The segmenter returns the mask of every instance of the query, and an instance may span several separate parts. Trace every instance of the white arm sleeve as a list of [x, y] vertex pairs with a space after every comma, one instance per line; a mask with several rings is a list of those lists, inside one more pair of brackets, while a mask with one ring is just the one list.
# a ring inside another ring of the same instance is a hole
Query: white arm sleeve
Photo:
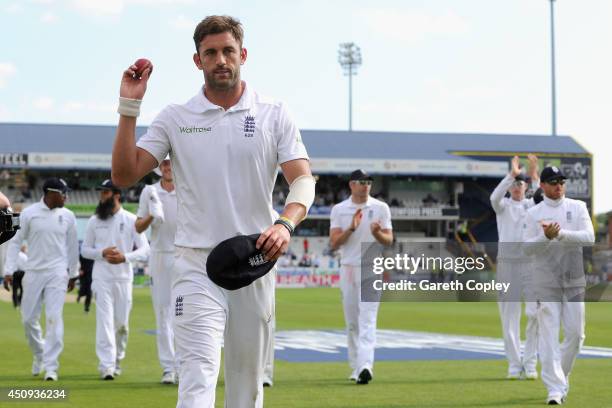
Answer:
[[497, 214], [501, 213], [505, 208], [504, 196], [512, 184], [514, 179], [509, 173], [501, 181], [497, 186], [492, 193], [490, 197], [491, 204], [494, 210]]
[[71, 224], [68, 231], [66, 242], [67, 247], [68, 263], [68, 273], [70, 278], [74, 278], [78, 277], [79, 271], [79, 253], [77, 232], [76, 225], [76, 219], [73, 214], [71, 218]]
[[585, 202], [580, 202], [576, 210], [577, 214], [578, 230], [573, 231], [562, 229], [559, 233], [559, 240], [565, 242], [588, 244], [592, 244], [595, 241], [593, 225], [586, 206]]
[[134, 243], [137, 249], [131, 252], [125, 253], [126, 262], [132, 263], [135, 261], [146, 262], [148, 259], [150, 248], [149, 244], [144, 233], [137, 233], [134, 227], [133, 235], [134, 233]]
[[97, 249], [95, 246], [95, 218], [91, 217], [88, 222], [86, 229], [85, 237], [81, 249], [81, 255], [85, 258], [100, 261], [104, 259], [102, 255], [102, 249]]

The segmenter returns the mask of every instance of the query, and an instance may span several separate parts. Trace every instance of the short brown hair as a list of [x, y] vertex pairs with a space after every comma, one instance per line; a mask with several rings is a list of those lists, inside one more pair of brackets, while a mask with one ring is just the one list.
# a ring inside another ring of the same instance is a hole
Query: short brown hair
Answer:
[[220, 16], [214, 15], [212, 16], [208, 16], [198, 24], [195, 30], [193, 38], [195, 43], [196, 51], [199, 52], [199, 48], [200, 42], [204, 39], [206, 35], [213, 34], [217, 34], [226, 32], [230, 32], [234, 38], [239, 44], [241, 48], [244, 34], [242, 26], [239, 20], [229, 16]]

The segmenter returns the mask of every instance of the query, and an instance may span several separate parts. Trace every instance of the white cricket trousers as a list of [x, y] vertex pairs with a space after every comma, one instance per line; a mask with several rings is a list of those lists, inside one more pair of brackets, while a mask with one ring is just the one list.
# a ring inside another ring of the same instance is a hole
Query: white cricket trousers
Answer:
[[340, 283], [345, 321], [347, 329], [348, 355], [349, 364], [352, 370], [354, 375], [358, 375], [364, 368], [368, 368], [373, 373], [374, 358], [376, 339], [376, 324], [379, 302], [361, 302], [361, 279], [360, 266], [346, 265], [342, 265], [340, 272]]
[[[539, 302], [537, 312], [539, 328], [539, 340], [538, 347], [541, 364], [541, 378], [548, 391], [549, 396], [562, 396], [567, 394], [569, 390], [569, 378], [572, 368], [585, 340], [585, 304], [581, 301], [569, 301], [565, 298], [561, 301], [553, 302]], [[563, 343], [559, 343], [560, 326], [563, 325]]]
[[172, 293], [175, 311], [173, 321], [176, 351], [179, 361], [179, 384], [177, 408], [213, 408], [215, 403], [215, 391], [220, 365], [222, 342], [224, 348], [225, 408], [263, 408], [263, 370], [270, 333], [269, 325], [274, 316], [274, 270], [246, 287], [233, 291], [228, 291], [217, 286], [207, 276], [205, 266], [209, 250], [177, 247], [175, 251], [175, 277]]
[[152, 299], [156, 320], [156, 339], [159, 362], [162, 368], [163, 372], [176, 372], [178, 367], [175, 356], [174, 341], [174, 336], [172, 326], [172, 317], [174, 313], [174, 307], [171, 294], [173, 276], [174, 252], [151, 251], [149, 261], [149, 265], [152, 281], [151, 289]]
[[[63, 315], [63, 307], [67, 290], [68, 276], [66, 270], [51, 270], [43, 272], [26, 272], [23, 279], [23, 294], [21, 306], [22, 321], [24, 325], [25, 333], [29, 346], [35, 358], [42, 359], [45, 371], [59, 371], [59, 356], [63, 349], [63, 336], [64, 332]], [[44, 302], [46, 319], [44, 340], [40, 323], [40, 319], [43, 301]]]
[[266, 353], [264, 361], [264, 380], [271, 382], [273, 382], [274, 372], [275, 346], [275, 334], [276, 326], [275, 315], [274, 315], [269, 325], [270, 332], [268, 342], [265, 353]]
[[99, 360], [99, 367], [100, 372], [110, 369], [115, 369], [117, 364], [125, 358], [129, 328], [129, 316], [132, 304], [132, 281], [110, 281], [93, 279], [92, 288], [96, 303], [96, 353]]
[[[523, 371], [528, 372], [535, 372], [537, 364], [537, 343], [538, 335], [537, 312], [537, 304], [531, 295], [527, 293], [530, 280], [529, 275], [531, 268], [530, 263], [523, 261], [516, 261], [500, 259], [497, 266], [497, 278], [502, 282], [510, 283], [509, 293], [501, 294], [498, 303], [503, 335], [505, 354], [508, 361], [508, 374], [517, 375]], [[525, 298], [525, 312], [527, 319], [523, 356], [521, 360], [520, 348], [521, 330], [520, 326], [522, 306], [520, 300]]]

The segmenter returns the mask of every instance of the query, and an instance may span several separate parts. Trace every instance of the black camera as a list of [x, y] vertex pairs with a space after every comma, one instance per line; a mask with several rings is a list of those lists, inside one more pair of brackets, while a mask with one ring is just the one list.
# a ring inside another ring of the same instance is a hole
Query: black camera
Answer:
[[0, 244], [4, 243], [12, 238], [20, 227], [19, 213], [14, 213], [9, 209], [0, 209]]

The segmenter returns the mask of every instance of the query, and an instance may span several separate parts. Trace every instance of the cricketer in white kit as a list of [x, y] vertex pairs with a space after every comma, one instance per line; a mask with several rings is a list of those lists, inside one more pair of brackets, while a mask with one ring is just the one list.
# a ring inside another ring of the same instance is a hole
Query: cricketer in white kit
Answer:
[[173, 276], [174, 250], [174, 240], [176, 232], [177, 210], [177, 200], [174, 186], [170, 159], [162, 160], [160, 167], [156, 170], [162, 177], [158, 183], [145, 186], [141, 193], [135, 226], [136, 231], [140, 233], [151, 227], [151, 235], [149, 263], [149, 270], [152, 280], [151, 289], [153, 305], [156, 319], [156, 339], [159, 361], [162, 368], [162, 376], [161, 383], [172, 384], [176, 382], [176, 374], [178, 367], [175, 354], [174, 343], [174, 336], [172, 328], [172, 317], [174, 310], [171, 294]]
[[368, 384], [373, 378], [374, 355], [376, 339], [376, 324], [379, 302], [362, 302], [361, 295], [362, 274], [361, 270], [362, 258], [362, 243], [378, 243], [391, 246], [393, 238], [390, 210], [387, 204], [370, 196], [372, 178], [362, 170], [356, 170], [351, 174], [349, 184], [351, 191], [351, 197], [333, 207], [330, 218], [330, 242], [332, 249], [340, 249], [341, 257], [340, 283], [345, 320], [347, 328], [348, 354], [349, 364], [352, 371], [349, 378], [359, 384]]
[[[26, 337], [33, 354], [32, 375], [38, 375], [44, 367], [46, 380], [58, 380], [59, 356], [63, 349], [64, 326], [63, 321], [63, 307], [67, 290], [72, 290], [78, 275], [79, 266], [76, 218], [73, 212], [63, 207], [68, 187], [63, 179], [52, 178], [45, 181], [43, 185], [44, 196], [41, 201], [33, 204], [22, 211], [20, 218], [21, 228], [8, 244], [7, 259], [5, 266], [5, 279], [9, 280], [16, 268], [22, 243], [27, 242], [29, 251], [23, 281], [23, 292], [21, 311]], [[44, 301], [46, 319], [44, 340], [39, 320]]]
[[[498, 302], [503, 334], [505, 354], [508, 361], [507, 379], [518, 379], [523, 376], [528, 379], [537, 379], [537, 327], [536, 304], [533, 298], [528, 293], [532, 272], [533, 261], [522, 252], [520, 245], [523, 239], [523, 226], [528, 209], [535, 205], [533, 199], [525, 199], [525, 193], [527, 185], [519, 167], [519, 159], [516, 155], [511, 161], [511, 171], [499, 184], [490, 196], [491, 204], [495, 212], [499, 239], [497, 263], [497, 277], [500, 281], [510, 283], [510, 289], [508, 293], [500, 294]], [[522, 360], [520, 346], [521, 299], [525, 299], [525, 312], [527, 319], [526, 338]], [[529, 172], [533, 184], [540, 180], [537, 171], [537, 156], [529, 155]], [[510, 197], [505, 197], [506, 192], [510, 192]]]
[[[540, 178], [545, 200], [528, 211], [525, 223], [525, 252], [535, 255], [534, 287], [536, 292], [538, 325], [538, 350], [541, 363], [541, 374], [542, 380], [548, 391], [547, 403], [551, 405], [559, 405], [563, 403], [569, 391], [569, 376], [585, 339], [585, 315], [584, 294], [586, 286], [582, 246], [594, 244], [594, 231], [590, 215], [584, 202], [565, 197], [565, 177], [559, 168], [554, 166], [543, 169]], [[559, 337], [561, 324], [564, 334], [563, 342], [559, 345]]]
[[103, 380], [112, 380], [121, 373], [120, 362], [125, 358], [129, 328], [129, 314], [132, 306], [133, 262], [137, 261], [146, 262], [149, 252], [149, 245], [145, 235], [136, 231], [135, 226], [136, 216], [123, 209], [120, 203], [121, 192], [110, 180], [106, 180], [96, 189], [100, 190], [100, 201], [95, 214], [89, 219], [81, 249], [82, 257], [95, 260], [92, 275], [92, 290], [96, 303], [96, 353], [99, 360], [98, 368]]
[[[215, 389], [220, 366], [221, 343], [224, 343], [225, 406], [229, 408], [263, 407], [263, 369], [274, 311], [273, 294], [276, 274], [272, 271], [244, 288], [232, 291], [223, 289], [212, 282], [206, 272], [206, 257], [218, 243], [233, 236], [261, 233], [256, 245], [268, 259], [275, 260], [287, 251], [291, 232], [305, 217], [314, 199], [315, 182], [311, 174], [308, 157], [298, 128], [283, 103], [261, 96], [240, 79], [240, 66], [246, 61], [247, 51], [242, 46], [243, 31], [240, 23], [230, 16], [209, 16], [197, 25], [194, 35], [196, 51], [193, 57], [196, 67], [204, 72], [205, 84], [186, 104], [167, 106], [153, 121], [144, 135], [135, 143], [136, 120], [151, 70], [147, 67], [138, 80], [134, 64], [124, 71], [120, 92], [119, 123], [112, 158], [113, 179], [120, 185], [130, 186], [160, 164], [166, 155], [170, 154], [177, 196], [178, 208], [173, 291], [175, 348], [179, 359], [179, 386], [177, 407], [213, 408], [215, 403]], [[272, 205], [272, 194], [279, 165], [290, 188], [283, 212], [279, 218]]]

